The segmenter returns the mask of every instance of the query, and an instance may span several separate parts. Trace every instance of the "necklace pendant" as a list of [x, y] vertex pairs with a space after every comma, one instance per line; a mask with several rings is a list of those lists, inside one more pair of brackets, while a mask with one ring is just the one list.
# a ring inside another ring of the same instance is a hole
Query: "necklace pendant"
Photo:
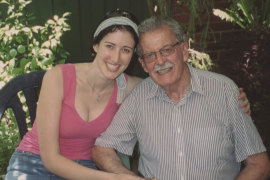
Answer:
[[96, 100], [99, 102], [101, 100], [101, 96], [99, 94]]

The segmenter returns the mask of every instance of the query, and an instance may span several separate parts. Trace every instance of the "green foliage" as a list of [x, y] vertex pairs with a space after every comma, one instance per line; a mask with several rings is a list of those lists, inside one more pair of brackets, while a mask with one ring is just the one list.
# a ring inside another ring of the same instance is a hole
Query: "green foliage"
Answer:
[[[13, 115], [13, 114], [10, 109], [9, 109], [5, 115], [5, 117], [0, 123], [0, 147], [0, 175], [5, 174], [7, 166], [8, 166], [9, 160], [11, 156], [14, 151], [14, 149], [18, 146], [20, 139], [18, 131], [18, 129], [15, 118]], [[1, 176], [0, 178], [1, 180]]]
[[236, 24], [244, 30], [250, 32], [257, 34], [257, 35], [270, 34], [270, 0], [256, 1], [258, 0], [232, 0], [232, 4], [229, 9], [223, 10], [217, 9], [213, 9], [214, 14], [222, 19]]
[[[183, 1], [178, 0], [178, 5], [184, 4], [190, 11], [189, 16], [189, 21], [187, 29], [189, 35], [194, 39], [195, 37], [196, 30], [198, 27], [196, 29], [196, 26], [200, 26], [199, 28], [202, 33], [201, 38], [201, 45], [205, 47], [204, 48], [206, 47], [206, 39], [210, 30], [210, 26], [209, 28], [210, 23], [211, 9], [213, 8], [214, 4], [213, 0], [186, 0], [188, 1], [181, 0]], [[202, 23], [203, 19], [202, 21], [203, 18], [207, 19], [206, 24]], [[200, 16], [203, 14], [205, 14], [205, 16]]]
[[[209, 30], [209, 26], [210, 20], [209, 22], [210, 14], [209, 9], [212, 9], [209, 7], [213, 7], [213, 1], [211, 0], [193, 0], [187, 1], [181, 0], [177, 0], [176, 2], [179, 6], [183, 5], [187, 7], [190, 11], [189, 17], [189, 21], [188, 25], [182, 24], [183, 28], [187, 30], [187, 34], [194, 37], [196, 32], [195, 23], [197, 22], [202, 25], [200, 19], [199, 13], [203, 11], [206, 13], [208, 20], [206, 26], [204, 26], [201, 40], [201, 45], [205, 47], [207, 45], [205, 44], [206, 40], [207, 34]], [[166, 16], [173, 16], [173, 5], [174, 1], [172, 0], [148, 0], [148, 4], [149, 10], [151, 15], [158, 14]], [[197, 68], [206, 70], [210, 70], [213, 65], [212, 60], [211, 60], [209, 55], [203, 52], [200, 52], [190, 48], [189, 51], [189, 57], [190, 57], [188, 61], [191, 65]]]
[[270, 0], [228, 0], [231, 4], [231, 6], [225, 10], [217, 9], [213, 9], [214, 14], [222, 19], [237, 25], [245, 32], [243, 38], [246, 42], [245, 45], [240, 46], [248, 46], [244, 48], [237, 47], [235, 48], [239, 48], [243, 55], [239, 58], [240, 57], [235, 57], [234, 62], [236, 71], [238, 72], [234, 78], [236, 80], [241, 83], [249, 97], [251, 104], [252, 113], [254, 118], [259, 121], [259, 119], [267, 118], [269, 113], [268, 107], [270, 103], [269, 86], [270, 71], [269, 70], [270, 65], [269, 60], [269, 55], [270, 19]]
[[[0, 0], [0, 7], [7, 7], [5, 12], [0, 12], [0, 88], [12, 78], [18, 75], [41, 69], [45, 70], [57, 64], [64, 64], [69, 54], [67, 51], [65, 51], [60, 40], [64, 32], [70, 30], [70, 27], [66, 21], [70, 13], [64, 13], [61, 18], [55, 15], [52, 19], [48, 19], [44, 26], [38, 25], [31, 25], [35, 17], [33, 13], [27, 11], [26, 7], [33, 1], [31, 0]], [[15, 119], [11, 110], [8, 110], [2, 119], [0, 125], [1, 130], [0, 135], [0, 175], [5, 174], [7, 165], [11, 155], [18, 144], [20, 140], [17, 125]], [[24, 104], [24, 97], [20, 95], [20, 99]], [[25, 115], [28, 115], [27, 110]]]
[[266, 116], [266, 114], [269, 114], [270, 96], [269, 92], [270, 82], [270, 54], [268, 53], [270, 49], [270, 42], [269, 44], [270, 35], [264, 35], [265, 38], [263, 39], [254, 35], [255, 34], [248, 33], [248, 38], [253, 38], [252, 41], [246, 42], [249, 46], [245, 49], [244, 54], [241, 58], [234, 58], [234, 62], [236, 65], [236, 70], [238, 71], [237, 75], [234, 79], [241, 83], [245, 90], [248, 95], [249, 99], [251, 103], [252, 114], [254, 119], [258, 119], [265, 115], [266, 120], [269, 116]]
[[71, 13], [64, 13], [62, 17], [55, 16], [47, 21], [43, 27], [38, 25], [34, 26], [30, 25], [35, 16], [27, 11], [25, 7], [33, 1], [29, 0], [23, 0], [17, 1], [9, 0], [5, 1], [0, 1], [0, 5], [9, 5], [6, 14], [6, 18], [1, 18], [0, 23], [0, 37], [1, 41], [0, 46], [0, 66], [1, 70], [0, 75], [0, 81], [7, 82], [10, 78], [20, 74], [41, 69], [46, 69], [51, 67], [56, 64], [64, 63], [69, 53], [64, 50], [60, 39], [65, 31], [70, 30], [70, 26], [66, 23], [67, 18]]
[[[173, 16], [173, 9], [175, 5], [179, 6], [180, 7], [186, 7], [189, 11], [189, 23], [187, 24], [183, 24], [185, 29], [187, 30], [187, 34], [194, 39], [198, 29], [200, 29], [201, 37], [199, 41], [200, 45], [203, 49], [207, 47], [206, 39], [211, 31], [213, 30], [210, 28], [210, 24], [211, 10], [214, 6], [214, 1], [212, 0], [177, 0], [175, 4], [175, 0], [148, 0], [148, 4], [150, 13], [151, 15], [158, 14], [164, 15], [167, 16]], [[201, 15], [204, 14], [204, 16]]]
[[189, 57], [188, 62], [194, 67], [205, 70], [210, 70], [214, 64], [212, 62], [212, 60], [211, 60], [209, 55], [203, 52], [200, 52], [190, 48], [189, 51]]
[[161, 14], [165, 16], [172, 16], [173, 11], [171, 11], [171, 7], [173, 2], [172, 0], [158, 0], [152, 1], [154, 0], [148, 0], [147, 3], [148, 3], [149, 11], [151, 15], [157, 14]]

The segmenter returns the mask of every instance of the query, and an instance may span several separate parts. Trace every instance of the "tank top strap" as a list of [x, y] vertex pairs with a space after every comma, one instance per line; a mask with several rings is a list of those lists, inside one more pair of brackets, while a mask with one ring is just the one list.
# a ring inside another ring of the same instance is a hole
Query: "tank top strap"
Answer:
[[127, 75], [126, 75], [123, 73], [121, 73], [116, 79], [118, 89], [117, 94], [117, 98], [116, 102], [117, 104], [121, 104], [124, 100], [127, 94]]
[[63, 100], [67, 103], [71, 105], [73, 105], [75, 103], [75, 99], [76, 83], [76, 74], [75, 65], [70, 63], [61, 65], [60, 66], [62, 70], [63, 78], [63, 84], [64, 98]]

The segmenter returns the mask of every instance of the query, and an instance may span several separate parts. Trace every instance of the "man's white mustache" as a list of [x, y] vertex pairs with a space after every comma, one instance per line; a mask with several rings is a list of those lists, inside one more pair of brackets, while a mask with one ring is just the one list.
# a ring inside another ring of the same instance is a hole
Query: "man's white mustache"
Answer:
[[160, 65], [156, 64], [154, 68], [153, 72], [155, 72], [166, 69], [170, 68], [174, 66], [174, 64], [170, 62], [166, 62], [165, 64]]

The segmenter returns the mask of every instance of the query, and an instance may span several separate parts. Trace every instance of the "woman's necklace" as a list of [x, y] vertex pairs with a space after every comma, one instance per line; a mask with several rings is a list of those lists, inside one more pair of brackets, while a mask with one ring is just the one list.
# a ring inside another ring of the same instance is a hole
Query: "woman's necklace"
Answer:
[[95, 98], [97, 102], [100, 102], [101, 100], [102, 95], [104, 92], [104, 90], [98, 93], [94, 92], [93, 87], [92, 90], [93, 95], [94, 95], [97, 97]]
[[92, 94], [97, 97], [95, 98], [97, 102], [100, 102], [102, 100], [102, 96], [106, 93], [106, 89], [109, 87], [107, 87], [100, 91], [98, 93], [94, 91], [94, 87], [93, 87], [89, 85], [91, 88]]
[[99, 94], [97, 94], [97, 97], [96, 99], [99, 103], [101, 100], [101, 95]]

